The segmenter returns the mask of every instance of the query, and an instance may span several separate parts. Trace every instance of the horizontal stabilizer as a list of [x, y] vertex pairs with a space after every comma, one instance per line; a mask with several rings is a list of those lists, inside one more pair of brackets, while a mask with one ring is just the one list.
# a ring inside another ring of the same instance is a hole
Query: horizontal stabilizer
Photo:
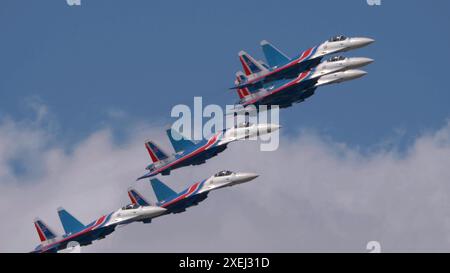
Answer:
[[53, 239], [56, 237], [56, 233], [49, 228], [43, 221], [38, 218], [37, 217], [34, 221], [34, 224], [38, 234], [41, 242], [47, 241], [48, 240]]
[[176, 152], [180, 152], [185, 150], [191, 147], [196, 145], [196, 143], [187, 139], [185, 139], [187, 138], [179, 133], [179, 132], [172, 128], [170, 128], [166, 130], [167, 135], [175, 151]]
[[280, 66], [285, 64], [292, 60], [288, 57], [282, 52], [277, 48], [264, 39], [262, 42], [261, 40], [261, 46], [267, 62], [270, 67]]
[[63, 208], [58, 208], [58, 214], [62, 225], [66, 234], [73, 234], [78, 232], [86, 228], [87, 227]]
[[151, 179], [150, 182], [156, 197], [157, 198], [159, 202], [170, 199], [177, 195], [178, 194], [158, 179]]
[[136, 204], [142, 206], [149, 206], [150, 204], [143, 196], [134, 189], [133, 188], [129, 188], [128, 193], [130, 199], [133, 204]]

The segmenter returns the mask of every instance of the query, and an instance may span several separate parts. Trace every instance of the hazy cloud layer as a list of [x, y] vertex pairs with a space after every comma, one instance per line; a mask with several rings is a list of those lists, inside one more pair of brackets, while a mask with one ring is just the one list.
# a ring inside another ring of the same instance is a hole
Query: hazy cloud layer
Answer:
[[[83, 251], [142, 251], [151, 252], [216, 251], [364, 251], [367, 241], [380, 240], [384, 251], [450, 251], [450, 123], [435, 132], [424, 133], [402, 154], [392, 144], [380, 146], [369, 154], [317, 134], [304, 132], [294, 137], [282, 136], [279, 150], [275, 152], [260, 152], [258, 144], [253, 142], [234, 143], [222, 154], [203, 165], [176, 170], [171, 176], [160, 178], [175, 189], [179, 190], [222, 169], [258, 172], [261, 176], [256, 180], [246, 184], [213, 192], [206, 201], [182, 214], [164, 216], [147, 225], [133, 224], [119, 229], [105, 239], [83, 249]], [[150, 136], [169, 149], [161, 128], [136, 127], [126, 142], [119, 145], [114, 143], [111, 132], [107, 129], [96, 132], [71, 148], [57, 141], [40, 122], [24, 122], [5, 118], [0, 121], [0, 214], [2, 218], [0, 237], [0, 251], [28, 251], [38, 244], [38, 238], [31, 221], [38, 215], [57, 231], [62, 232], [55, 209], [62, 205], [86, 223], [127, 203], [126, 188], [132, 184], [150, 199], [154, 199], [147, 181], [134, 182], [135, 178], [142, 174], [149, 160], [142, 141]], [[39, 110], [37, 119], [41, 121], [45, 112]]]

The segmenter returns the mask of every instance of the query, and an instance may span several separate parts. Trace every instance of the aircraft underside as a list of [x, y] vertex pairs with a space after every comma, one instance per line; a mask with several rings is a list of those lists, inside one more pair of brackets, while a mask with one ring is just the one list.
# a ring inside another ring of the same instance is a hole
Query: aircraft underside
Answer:
[[220, 146], [216, 146], [209, 149], [187, 160], [181, 162], [172, 167], [161, 172], [162, 175], [165, 176], [170, 174], [171, 170], [177, 169], [183, 167], [193, 165], [199, 165], [203, 164], [209, 159], [215, 156], [224, 151], [227, 147], [227, 145], [222, 145]]
[[314, 95], [316, 88], [312, 88], [310, 89], [298, 91], [291, 90], [284, 92], [283, 91], [277, 94], [268, 97], [262, 100], [257, 104], [259, 105], [279, 105], [280, 108], [285, 108], [289, 107], [293, 104], [302, 102], [306, 99]]
[[208, 195], [207, 191], [206, 193], [198, 194], [195, 195], [182, 200], [166, 208], [172, 213], [180, 213], [186, 211], [187, 207], [195, 206], [199, 203], [206, 199]]

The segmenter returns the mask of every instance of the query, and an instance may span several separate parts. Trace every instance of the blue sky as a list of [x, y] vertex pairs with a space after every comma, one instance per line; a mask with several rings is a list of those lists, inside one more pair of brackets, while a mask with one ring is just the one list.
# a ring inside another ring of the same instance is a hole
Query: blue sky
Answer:
[[[82, 0], [81, 7], [69, 7], [64, 0], [42, 1], [3, 0], [0, 9], [0, 214], [7, 218], [12, 205], [24, 213], [2, 225], [0, 251], [27, 251], [38, 242], [30, 219], [38, 215], [61, 232], [55, 211], [60, 204], [87, 222], [126, 203], [126, 187], [135, 186], [151, 200], [155, 200], [148, 185], [133, 182], [150, 160], [143, 147], [143, 140], [150, 137], [167, 146], [163, 128], [172, 121], [169, 110], [178, 103], [193, 105], [193, 96], [202, 96], [204, 103], [234, 103], [238, 96], [227, 89], [233, 84], [235, 72], [240, 68], [236, 52], [243, 49], [261, 60], [260, 40], [267, 39], [292, 56], [337, 34], [373, 37], [376, 43], [345, 55], [374, 58], [376, 62], [365, 68], [369, 73], [366, 77], [350, 82], [321, 88], [311, 99], [281, 112], [282, 136], [279, 151], [261, 155], [256, 143], [238, 143], [206, 164], [173, 172], [164, 181], [179, 190], [224, 168], [261, 173], [256, 182], [217, 192], [207, 202], [184, 214], [161, 218], [150, 225], [132, 225], [91, 246], [88, 251], [364, 251], [367, 240], [380, 240], [387, 251], [433, 251], [450, 249], [449, 203], [450, 115], [447, 68], [450, 60], [449, 1], [383, 1], [379, 7], [368, 6], [365, 0], [325, 1], [202, 1]], [[11, 232], [19, 235], [9, 239]]]
[[70, 7], [63, 1], [26, 1], [4, 0], [0, 12], [0, 30], [2, 37], [0, 48], [0, 114], [21, 118], [27, 115], [23, 100], [34, 96], [45, 103], [59, 124], [57, 134], [62, 139], [76, 142], [100, 127], [109, 126], [115, 128], [117, 134], [126, 133], [126, 125], [136, 121], [170, 123], [170, 108], [177, 103], [193, 104], [193, 96], [203, 96], [205, 103], [233, 103], [237, 96], [226, 88], [232, 85], [234, 72], [240, 68], [236, 55], [239, 50], [244, 49], [262, 60], [259, 40], [270, 40], [289, 55], [293, 55], [336, 34], [373, 37], [378, 41], [369, 47], [346, 54], [353, 56], [369, 56], [377, 61], [366, 69], [370, 74], [361, 80], [323, 88], [310, 100], [283, 112], [281, 119], [287, 134], [306, 128], [315, 130], [351, 145], [371, 146], [398, 131], [403, 132], [402, 142], [424, 130], [439, 128], [450, 115], [450, 94], [446, 89], [450, 42], [448, 32], [450, 3], [443, 1], [383, 1], [380, 7], [369, 7], [364, 0], [340, 1], [164, 1], [83, 0], [81, 7]]

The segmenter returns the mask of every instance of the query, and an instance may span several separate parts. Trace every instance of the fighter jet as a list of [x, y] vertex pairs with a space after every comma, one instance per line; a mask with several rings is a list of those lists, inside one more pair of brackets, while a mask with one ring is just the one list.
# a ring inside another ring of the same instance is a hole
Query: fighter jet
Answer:
[[[159, 200], [155, 205], [166, 209], [165, 214], [184, 212], [188, 207], [195, 206], [202, 201], [206, 199], [210, 191], [243, 183], [248, 182], [259, 176], [253, 173], [236, 173], [229, 171], [221, 171], [202, 181], [195, 183], [186, 189], [178, 193], [170, 188], [158, 179], [151, 179], [150, 182], [157, 199]], [[141, 195], [134, 190], [129, 190], [130, 199], [140, 205], [144, 205], [148, 203]]]
[[333, 37], [319, 45], [308, 49], [296, 57], [291, 59], [285, 54], [265, 40], [261, 42], [262, 50], [269, 65], [257, 61], [244, 51], [239, 52], [239, 59], [243, 67], [245, 74], [233, 89], [249, 88], [251, 91], [260, 88], [266, 83], [277, 80], [284, 79], [290, 79], [296, 77], [297, 75], [318, 65], [324, 56], [356, 49], [366, 46], [374, 42], [373, 39], [361, 37], [348, 38], [343, 35], [339, 35]]
[[226, 149], [228, 144], [232, 142], [270, 133], [278, 130], [281, 126], [274, 124], [251, 124], [247, 122], [240, 125], [234, 128], [223, 129], [209, 138], [198, 142], [194, 142], [186, 139], [173, 129], [169, 128], [166, 132], [171, 143], [175, 151], [172, 155], [169, 155], [161, 149], [152, 141], [146, 141], [145, 146], [153, 163], [146, 167], [147, 173], [137, 179], [138, 180], [154, 176], [158, 174], [169, 175], [172, 170], [186, 166], [203, 164], [207, 160], [215, 156]]
[[40, 219], [35, 219], [34, 224], [39, 236], [41, 243], [32, 252], [38, 253], [49, 252], [58, 252], [66, 249], [70, 242], [76, 242], [81, 246], [92, 244], [93, 241], [102, 239], [113, 232], [117, 226], [139, 221], [145, 223], [150, 223], [152, 218], [154, 218], [165, 213], [166, 209], [162, 207], [149, 204], [145, 205], [141, 205], [134, 203], [128, 205], [108, 214], [104, 215], [87, 225], [83, 224], [63, 208], [58, 208], [58, 214], [65, 232], [63, 236], [59, 236], [52, 230]]
[[[352, 80], [363, 76], [368, 73], [356, 69], [372, 63], [373, 59], [358, 57], [348, 58], [341, 56], [335, 56], [321, 63], [315, 67], [299, 74], [296, 78], [287, 80], [279, 80], [266, 84], [261, 88], [255, 91], [251, 92], [248, 87], [236, 90], [240, 99], [235, 108], [240, 110], [249, 105], [279, 105], [280, 108], [290, 107], [294, 103], [298, 103], [313, 95], [317, 87], [330, 84]], [[237, 75], [237, 80], [240, 80], [239, 75]]]

